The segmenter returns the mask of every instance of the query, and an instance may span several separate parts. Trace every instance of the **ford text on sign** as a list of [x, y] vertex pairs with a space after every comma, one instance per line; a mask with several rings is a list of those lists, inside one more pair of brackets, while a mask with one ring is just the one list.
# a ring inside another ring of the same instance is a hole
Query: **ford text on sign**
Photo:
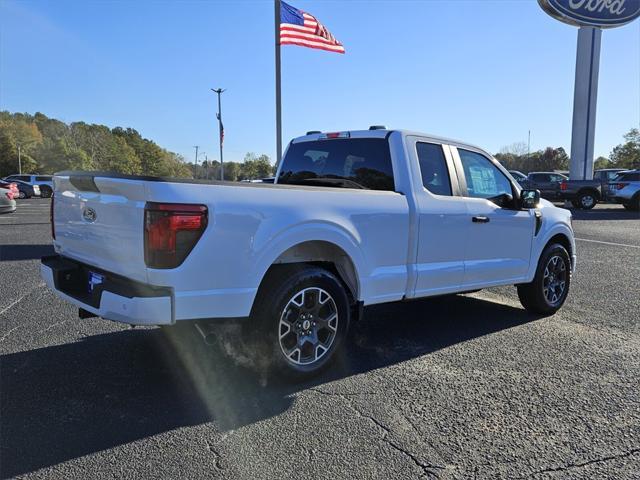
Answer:
[[548, 13], [559, 20], [569, 24], [578, 25], [602, 27], [616, 27], [629, 23], [640, 16], [640, 0], [538, 0], [542, 8]]

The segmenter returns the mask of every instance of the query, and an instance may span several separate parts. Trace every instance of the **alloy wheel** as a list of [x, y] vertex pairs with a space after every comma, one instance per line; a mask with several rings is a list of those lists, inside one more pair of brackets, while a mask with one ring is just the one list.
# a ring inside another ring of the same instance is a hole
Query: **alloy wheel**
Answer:
[[581, 203], [582, 207], [586, 208], [590, 208], [594, 205], [595, 201], [594, 197], [590, 195], [585, 195], [581, 197]]
[[310, 287], [297, 292], [287, 303], [281, 315], [278, 330], [279, 345], [287, 361], [297, 366], [308, 366], [317, 362], [325, 356], [335, 341], [337, 334], [339, 317], [336, 303], [328, 292], [318, 287]]
[[555, 255], [549, 259], [544, 271], [543, 284], [543, 293], [547, 302], [552, 306], [554, 306], [561, 302], [566, 289], [567, 277], [567, 267], [565, 261], [561, 256]]

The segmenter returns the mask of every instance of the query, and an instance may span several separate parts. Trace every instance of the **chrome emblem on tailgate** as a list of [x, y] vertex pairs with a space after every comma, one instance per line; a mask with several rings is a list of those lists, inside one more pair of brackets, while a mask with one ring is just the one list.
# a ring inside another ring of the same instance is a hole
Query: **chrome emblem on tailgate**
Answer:
[[95, 222], [97, 216], [95, 210], [89, 207], [87, 207], [83, 209], [82, 216], [85, 221], [91, 223]]

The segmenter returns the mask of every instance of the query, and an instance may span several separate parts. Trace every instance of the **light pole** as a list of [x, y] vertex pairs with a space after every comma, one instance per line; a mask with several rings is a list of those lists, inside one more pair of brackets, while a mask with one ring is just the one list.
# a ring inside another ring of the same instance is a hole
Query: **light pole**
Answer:
[[198, 154], [199, 146], [195, 145], [197, 146], [192, 147], [195, 148], [195, 156], [194, 177], [195, 175], [195, 170], [197, 167], [198, 158]]
[[21, 174], [21, 145], [19, 144], [17, 146], [18, 150], [18, 154], [19, 172], [17, 173]]
[[222, 122], [221, 105], [221, 94], [226, 90], [221, 88], [215, 89], [212, 88], [210, 89], [218, 95], [218, 110], [217, 117], [219, 124], [219, 135], [220, 153], [221, 175], [221, 179], [223, 182], [224, 178], [223, 153], [224, 126]]

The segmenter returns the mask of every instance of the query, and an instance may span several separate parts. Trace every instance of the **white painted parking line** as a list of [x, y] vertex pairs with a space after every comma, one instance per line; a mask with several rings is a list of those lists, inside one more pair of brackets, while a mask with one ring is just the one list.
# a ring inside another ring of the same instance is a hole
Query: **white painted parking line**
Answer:
[[618, 246], [623, 247], [640, 249], [640, 246], [634, 245], [624, 244], [620, 243], [610, 242], [595, 240], [588, 239], [576, 238], [577, 241], [581, 241], [595, 243], [607, 245]]

